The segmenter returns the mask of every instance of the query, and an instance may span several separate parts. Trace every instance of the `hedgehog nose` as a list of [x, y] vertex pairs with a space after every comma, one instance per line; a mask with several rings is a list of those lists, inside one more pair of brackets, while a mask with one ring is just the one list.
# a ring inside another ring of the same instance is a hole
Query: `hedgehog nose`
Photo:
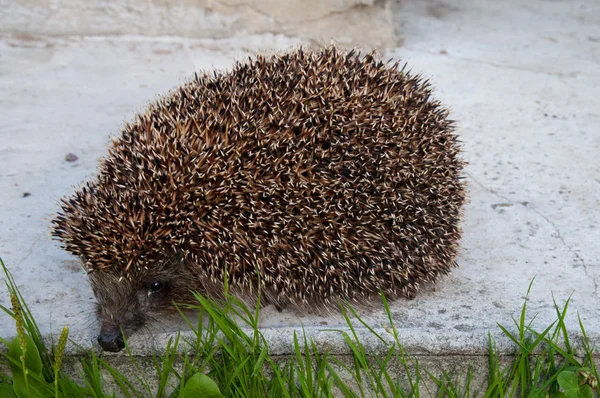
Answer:
[[98, 337], [98, 342], [104, 351], [117, 352], [121, 350], [125, 347], [123, 337], [120, 330], [114, 331], [102, 331]]

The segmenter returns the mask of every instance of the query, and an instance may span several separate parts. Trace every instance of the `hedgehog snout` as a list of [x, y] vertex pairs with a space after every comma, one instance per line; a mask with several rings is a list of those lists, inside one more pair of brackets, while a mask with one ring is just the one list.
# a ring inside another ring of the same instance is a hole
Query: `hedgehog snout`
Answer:
[[120, 329], [114, 328], [109, 329], [101, 329], [100, 333], [97, 339], [98, 342], [104, 351], [117, 352], [121, 350], [125, 347], [124, 339]]
[[146, 324], [146, 318], [137, 304], [130, 301], [128, 305], [117, 308], [109, 308], [99, 309], [99, 320], [101, 325], [99, 334], [97, 340], [102, 349], [106, 351], [117, 352], [121, 350], [125, 347], [125, 339]]

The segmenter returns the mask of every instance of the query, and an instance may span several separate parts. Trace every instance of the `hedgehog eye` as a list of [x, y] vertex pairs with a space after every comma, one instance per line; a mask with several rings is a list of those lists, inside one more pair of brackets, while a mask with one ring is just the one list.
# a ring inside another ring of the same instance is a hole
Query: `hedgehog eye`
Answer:
[[164, 287], [164, 283], [160, 281], [152, 281], [150, 285], [150, 292], [155, 293], [161, 291]]

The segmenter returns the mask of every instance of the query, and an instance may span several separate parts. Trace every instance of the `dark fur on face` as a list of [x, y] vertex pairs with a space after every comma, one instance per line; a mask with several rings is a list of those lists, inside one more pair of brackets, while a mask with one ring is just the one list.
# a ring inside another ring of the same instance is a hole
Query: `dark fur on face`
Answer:
[[192, 291], [198, 289], [199, 283], [195, 274], [183, 260], [176, 258], [170, 258], [160, 261], [153, 268], [126, 275], [117, 268], [93, 271], [89, 276], [91, 286], [97, 300], [96, 312], [101, 328], [98, 341], [105, 351], [119, 351], [124, 348], [123, 335], [127, 337], [153, 319], [161, 319], [170, 314], [175, 313], [176, 309], [174, 303], [182, 304], [195, 302]]

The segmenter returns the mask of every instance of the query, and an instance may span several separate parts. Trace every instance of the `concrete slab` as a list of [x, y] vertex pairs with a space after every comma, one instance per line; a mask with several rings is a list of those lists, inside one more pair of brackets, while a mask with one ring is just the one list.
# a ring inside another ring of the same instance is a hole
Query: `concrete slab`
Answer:
[[[554, 320], [552, 294], [561, 304], [573, 293], [571, 308], [579, 312], [591, 338], [600, 344], [600, 178], [600, 4], [592, 0], [583, 0], [560, 3], [550, 1], [483, 3], [472, 0], [448, 2], [433, 1], [399, 3], [395, 9], [396, 27], [405, 36], [404, 47], [390, 49], [387, 55], [404, 59], [414, 70], [428, 76], [437, 88], [437, 96], [451, 107], [463, 137], [470, 197], [466, 210], [460, 268], [412, 301], [400, 300], [393, 303], [392, 313], [409, 352], [424, 355], [480, 355], [486, 353], [487, 330], [497, 331], [496, 322], [508, 325], [519, 310], [531, 278], [537, 277], [528, 305], [540, 328]], [[56, 200], [94, 171], [97, 159], [104, 154], [108, 138], [158, 93], [162, 93], [200, 69], [228, 67], [236, 57], [263, 49], [283, 49], [297, 41], [279, 36], [255, 36], [247, 38], [215, 41], [172, 38], [147, 39], [139, 37], [36, 39], [1, 38], [0, 46], [0, 255], [11, 269], [44, 333], [58, 333], [63, 325], [69, 325], [78, 343], [91, 347], [95, 333], [91, 293], [77, 259], [60, 250], [49, 238], [48, 221], [57, 208]], [[276, 355], [291, 352], [291, 331], [302, 326], [331, 352], [348, 353], [339, 335], [323, 330], [343, 326], [343, 320], [336, 316], [305, 315], [266, 308], [261, 323]], [[166, 334], [161, 330], [132, 340], [133, 349], [142, 356], [161, 344]], [[385, 333], [386, 317], [381, 310], [364, 313], [365, 320]], [[13, 325], [5, 316], [0, 323], [0, 337], [13, 335]], [[578, 326], [574, 310], [566, 322], [575, 331]], [[0, 286], [0, 303], [9, 305], [5, 289]], [[69, 152], [80, 157], [75, 163], [64, 161]], [[366, 343], [376, 351], [380, 343], [370, 338]]]

